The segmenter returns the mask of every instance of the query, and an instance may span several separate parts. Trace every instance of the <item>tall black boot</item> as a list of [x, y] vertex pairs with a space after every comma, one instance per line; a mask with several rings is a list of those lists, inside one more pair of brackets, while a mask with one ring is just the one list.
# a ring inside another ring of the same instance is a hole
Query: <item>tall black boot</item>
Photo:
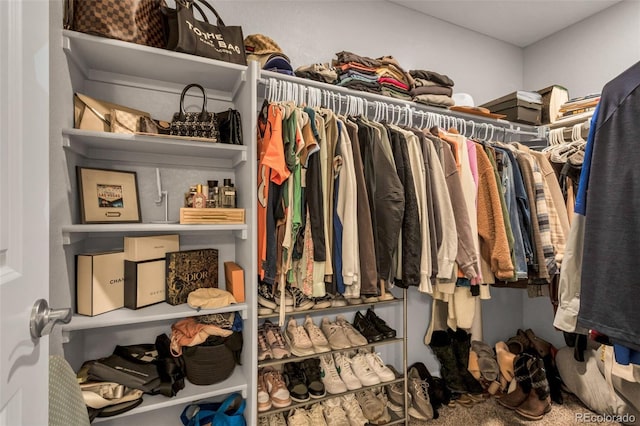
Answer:
[[441, 376], [451, 391], [459, 393], [466, 393], [467, 391], [462, 378], [458, 371], [457, 362], [453, 347], [447, 331], [440, 330], [433, 332], [431, 342], [429, 345], [441, 364]]
[[451, 339], [453, 349], [456, 359], [456, 365], [465, 387], [470, 394], [480, 394], [484, 391], [481, 385], [468, 370], [471, 335], [462, 329], [458, 328], [455, 332], [449, 328], [448, 333]]

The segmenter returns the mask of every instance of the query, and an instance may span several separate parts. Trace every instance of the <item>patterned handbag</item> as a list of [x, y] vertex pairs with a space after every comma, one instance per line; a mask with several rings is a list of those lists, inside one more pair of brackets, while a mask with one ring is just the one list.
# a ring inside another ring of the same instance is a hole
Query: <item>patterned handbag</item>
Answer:
[[99, 36], [160, 48], [166, 48], [165, 33], [165, 21], [160, 8], [166, 5], [164, 0], [65, 0], [65, 20], [64, 27], [72, 30]]
[[[197, 137], [211, 139], [211, 142], [218, 142], [219, 134], [216, 118], [214, 113], [206, 111], [207, 99], [204, 89], [201, 85], [193, 83], [188, 85], [183, 89], [180, 100], [180, 111], [175, 113], [172, 118], [170, 134], [176, 136]], [[202, 92], [203, 98], [202, 110], [199, 112], [185, 112], [184, 105], [184, 99], [187, 92], [191, 87], [196, 87]]]

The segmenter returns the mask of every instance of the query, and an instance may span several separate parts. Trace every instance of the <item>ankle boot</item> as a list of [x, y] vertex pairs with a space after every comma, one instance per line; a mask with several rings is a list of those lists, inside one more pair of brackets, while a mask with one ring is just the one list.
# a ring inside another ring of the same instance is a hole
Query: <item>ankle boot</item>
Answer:
[[512, 392], [505, 395], [496, 400], [499, 404], [509, 409], [513, 410], [520, 406], [527, 398], [528, 395], [524, 391], [521, 385], [517, 382], [516, 389]]
[[545, 414], [551, 411], [551, 406], [550, 397], [547, 395], [545, 399], [540, 399], [535, 389], [529, 393], [529, 394], [521, 405], [516, 408], [516, 412], [523, 417], [530, 420], [541, 420]]
[[451, 339], [453, 349], [456, 359], [456, 366], [465, 387], [470, 394], [481, 394], [483, 390], [482, 386], [469, 371], [469, 356], [471, 345], [471, 335], [462, 329], [458, 328], [455, 332], [449, 328], [448, 333]]
[[446, 331], [443, 330], [433, 331], [431, 342], [429, 345], [440, 363], [441, 367], [441, 375], [449, 389], [453, 392], [466, 393], [467, 391], [461, 376], [458, 370], [456, 357], [449, 336]]

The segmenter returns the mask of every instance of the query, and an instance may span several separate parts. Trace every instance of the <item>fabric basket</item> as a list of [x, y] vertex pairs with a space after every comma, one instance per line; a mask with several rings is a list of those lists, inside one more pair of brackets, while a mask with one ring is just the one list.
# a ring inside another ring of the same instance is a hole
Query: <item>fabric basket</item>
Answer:
[[198, 345], [190, 347], [183, 347], [183, 357], [185, 364], [187, 380], [196, 385], [209, 385], [221, 382], [228, 378], [232, 373], [235, 367], [236, 363], [233, 352], [223, 343], [221, 344], [212, 346]]

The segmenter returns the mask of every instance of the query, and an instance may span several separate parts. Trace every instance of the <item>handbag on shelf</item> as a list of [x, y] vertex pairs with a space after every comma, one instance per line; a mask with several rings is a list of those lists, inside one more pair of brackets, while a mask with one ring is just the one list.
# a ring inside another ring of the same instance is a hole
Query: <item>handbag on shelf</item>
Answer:
[[219, 140], [221, 143], [243, 145], [241, 116], [239, 111], [232, 109], [227, 110], [216, 114], [219, 133]]
[[167, 122], [168, 121], [157, 120], [150, 117], [142, 116], [139, 119], [139, 132], [144, 134], [157, 135], [170, 135], [171, 123]]
[[137, 130], [137, 125], [130, 122], [130, 118], [134, 117], [136, 121], [143, 117], [150, 117], [149, 113], [120, 105], [96, 99], [90, 97], [79, 93], [74, 93], [74, 128], [78, 129], [107, 132], [117, 131], [127, 133], [133, 133]]
[[[205, 90], [201, 85], [193, 83], [188, 85], [183, 89], [180, 100], [180, 111], [174, 114], [171, 123], [170, 134], [174, 136], [180, 136], [206, 138], [211, 140], [211, 142], [218, 142], [219, 134], [215, 114], [211, 112], [206, 111], [207, 101]], [[199, 112], [185, 112], [184, 103], [184, 99], [187, 92], [192, 87], [198, 88], [202, 92], [203, 98], [202, 110]]]
[[141, 115], [130, 112], [116, 109], [110, 111], [110, 131], [113, 133], [118, 133], [133, 134], [140, 131], [140, 123]]
[[180, 418], [184, 426], [244, 426], [247, 424], [243, 415], [246, 404], [246, 400], [237, 392], [230, 395], [222, 402], [189, 404], [183, 411]]
[[[206, 0], [176, 0], [176, 9], [161, 7], [167, 19], [167, 49], [237, 64], [243, 65], [247, 64], [245, 53], [242, 26], [226, 26], [217, 11]], [[215, 16], [217, 20], [216, 25], [210, 23], [201, 6], [210, 10]], [[202, 20], [195, 19], [194, 9], [198, 10]]]
[[66, 0], [65, 9], [64, 28], [80, 32], [164, 49], [166, 45], [165, 36], [165, 21], [160, 8], [165, 5], [164, 0]]

